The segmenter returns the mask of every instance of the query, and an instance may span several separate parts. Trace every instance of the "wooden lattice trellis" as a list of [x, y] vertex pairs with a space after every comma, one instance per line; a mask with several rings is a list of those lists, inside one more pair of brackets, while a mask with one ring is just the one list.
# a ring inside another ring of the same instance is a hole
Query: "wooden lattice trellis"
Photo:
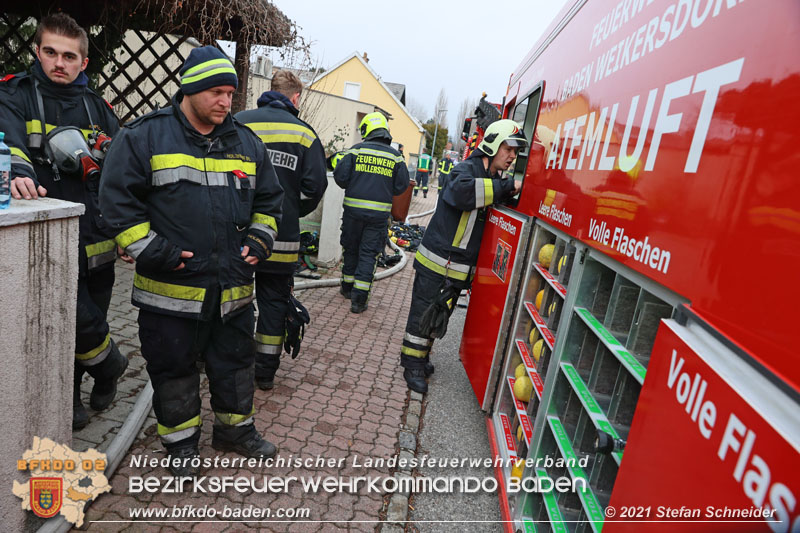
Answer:
[[112, 56], [104, 58], [105, 68], [98, 75], [96, 90], [107, 98], [123, 122], [169, 104], [172, 96], [179, 86], [179, 71], [187, 54], [181, 48], [190, 49], [185, 37], [160, 34], [135, 30], [127, 30], [119, 48], [114, 51]]
[[0, 74], [7, 74], [21, 72], [33, 61], [33, 40], [36, 23], [35, 19], [25, 16], [4, 13], [0, 13]]

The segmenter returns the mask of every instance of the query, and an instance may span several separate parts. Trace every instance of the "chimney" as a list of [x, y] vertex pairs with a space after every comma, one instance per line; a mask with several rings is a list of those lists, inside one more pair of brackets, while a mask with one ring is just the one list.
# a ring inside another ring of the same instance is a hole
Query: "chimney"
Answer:
[[363, 53], [363, 58], [365, 62], [369, 62], [369, 59], [366, 52]]

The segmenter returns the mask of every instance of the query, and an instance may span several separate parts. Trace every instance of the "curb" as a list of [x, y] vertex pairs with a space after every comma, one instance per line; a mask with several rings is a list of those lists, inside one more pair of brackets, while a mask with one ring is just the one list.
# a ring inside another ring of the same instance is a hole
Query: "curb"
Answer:
[[[409, 460], [416, 458], [417, 440], [420, 428], [423, 395], [417, 392], [409, 391], [409, 399], [405, 414], [405, 422], [399, 431], [397, 447], [400, 458]], [[387, 533], [399, 533], [405, 530], [405, 525], [408, 521], [409, 509], [409, 499], [412, 495], [408, 492], [397, 492], [392, 495], [386, 509], [386, 520], [381, 531]], [[399, 469], [394, 472], [394, 477], [399, 480], [412, 477], [412, 469]]]

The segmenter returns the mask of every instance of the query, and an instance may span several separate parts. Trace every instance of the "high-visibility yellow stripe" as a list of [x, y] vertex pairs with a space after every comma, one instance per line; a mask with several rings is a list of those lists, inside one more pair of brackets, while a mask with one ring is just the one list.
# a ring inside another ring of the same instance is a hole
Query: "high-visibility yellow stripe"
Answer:
[[226, 73], [237, 74], [231, 62], [224, 58], [219, 58], [201, 63], [187, 70], [183, 75], [181, 79], [181, 84], [193, 83], [214, 75]]
[[[26, 121], [26, 132], [28, 135], [35, 134], [42, 134], [42, 124], [40, 120], [35, 120], [31, 121]], [[88, 139], [88, 136], [92, 133], [92, 129], [80, 129], [84, 137], [84, 138]], [[46, 133], [48, 134], [58, 126], [47, 123], [46, 126]]]
[[101, 353], [109, 347], [110, 339], [110, 334], [107, 334], [103, 342], [97, 347], [85, 353], [76, 353], [75, 355], [76, 359], [83, 361], [87, 360], [92, 359]]
[[12, 147], [10, 147], [10, 151], [12, 156], [15, 155], [23, 159], [29, 163], [32, 161], [29, 158], [25, 153], [25, 152], [18, 148]]
[[170, 427], [164, 426], [159, 423], [157, 426], [157, 433], [160, 435], [169, 435], [169, 434], [196, 426], [201, 426], [201, 417], [198, 415], [179, 425], [174, 427]]
[[150, 230], [150, 222], [147, 221], [127, 229], [117, 235], [115, 239], [118, 245], [124, 249], [131, 245], [133, 243], [147, 236]]
[[227, 159], [199, 158], [186, 154], [174, 153], [176, 154], [160, 154], [152, 156], [150, 160], [151, 168], [153, 172], [160, 170], [176, 168], [184, 166], [198, 170], [210, 172], [231, 172], [235, 170], [239, 170], [251, 175], [256, 175], [256, 164], [238, 159]]
[[429, 353], [427, 351], [419, 350], [411, 348], [405, 346], [401, 346], [401, 354], [408, 355], [413, 357], [422, 358], [426, 357]]
[[452, 246], [457, 247], [459, 246], [466, 230], [467, 224], [470, 216], [470, 212], [462, 212], [462, 213], [453, 241]]
[[386, 212], [391, 212], [392, 203], [377, 202], [354, 198], [345, 197], [343, 203], [344, 206], [354, 207], [364, 209]]
[[281, 134], [259, 134], [258, 137], [265, 143], [278, 143], [280, 142], [302, 144], [301, 145], [308, 148], [313, 144], [313, 140], [309, 139], [301, 134], [294, 134], [285, 133]]
[[469, 274], [446, 268], [435, 263], [421, 254], [418, 250], [414, 258], [424, 266], [430, 270], [453, 279], [462, 280], [466, 280], [469, 276]]
[[268, 261], [286, 263], [290, 263], [297, 262], [299, 258], [299, 253], [279, 253], [273, 252], [271, 256], [266, 260]]
[[483, 179], [484, 187], [485, 201], [485, 205], [491, 205], [493, 202], [493, 188], [492, 179]]
[[113, 240], [108, 240], [89, 245], [85, 247], [87, 255], [90, 258], [94, 256], [109, 252], [115, 249], [117, 243]]
[[221, 421], [223, 424], [230, 425], [236, 425], [241, 423], [254, 415], [256, 409], [252, 406], [250, 413], [245, 415], [233, 413], [220, 413], [216, 412], [214, 413], [217, 419]]
[[207, 289], [195, 287], [178, 285], [161, 282], [147, 278], [136, 273], [134, 280], [134, 286], [144, 291], [159, 295], [178, 299], [196, 301], [203, 301]]
[[251, 296], [253, 292], [254, 287], [253, 283], [248, 285], [240, 286], [222, 290], [221, 303], [225, 303], [231, 301], [239, 300]]
[[251, 222], [257, 224], [262, 224], [268, 226], [277, 232], [277, 223], [275, 218], [271, 216], [258, 213], [254, 213], [251, 218]]
[[231, 67], [222, 67], [213, 69], [203, 73], [195, 76], [184, 77], [180, 80], [183, 85], [197, 82], [209, 77], [220, 74], [231, 74], [236, 75], [235, 69]]
[[245, 124], [254, 131], [271, 130], [288, 130], [301, 132], [310, 136], [316, 138], [313, 131], [307, 127], [300, 124], [296, 124], [279, 122], [254, 122]]
[[255, 337], [256, 342], [261, 344], [272, 345], [283, 345], [284, 340], [284, 336], [274, 336], [266, 335], [256, 332]]

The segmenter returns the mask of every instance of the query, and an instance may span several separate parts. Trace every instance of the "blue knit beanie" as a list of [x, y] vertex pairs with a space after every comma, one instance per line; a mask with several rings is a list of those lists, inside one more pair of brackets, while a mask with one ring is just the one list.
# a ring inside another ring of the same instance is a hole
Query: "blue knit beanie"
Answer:
[[192, 50], [180, 70], [182, 92], [187, 95], [195, 94], [213, 87], [228, 85], [238, 88], [238, 80], [234, 66], [226, 56], [218, 49], [212, 46], [205, 46]]

